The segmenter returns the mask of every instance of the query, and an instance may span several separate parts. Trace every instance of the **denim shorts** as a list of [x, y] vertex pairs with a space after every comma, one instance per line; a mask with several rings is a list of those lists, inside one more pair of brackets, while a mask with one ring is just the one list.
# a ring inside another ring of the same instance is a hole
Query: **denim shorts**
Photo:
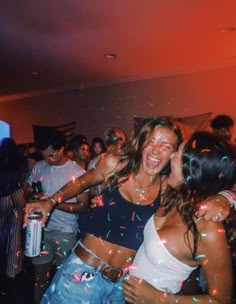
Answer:
[[98, 270], [82, 261], [75, 253], [72, 253], [65, 261], [61, 268], [57, 271], [49, 287], [41, 300], [40, 304], [116, 304], [125, 304], [123, 292], [123, 279], [115, 283], [112, 282], [105, 278]]

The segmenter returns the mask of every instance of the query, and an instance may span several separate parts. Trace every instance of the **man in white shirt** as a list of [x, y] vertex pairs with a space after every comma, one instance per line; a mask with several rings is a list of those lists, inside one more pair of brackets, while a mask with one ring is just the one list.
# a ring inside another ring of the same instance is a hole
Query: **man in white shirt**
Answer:
[[[32, 262], [34, 270], [34, 287], [35, 303], [38, 304], [49, 283], [53, 270], [53, 265], [59, 268], [63, 260], [71, 251], [77, 241], [79, 228], [78, 223], [78, 212], [86, 210], [88, 202], [88, 191], [75, 198], [68, 200], [68, 203], [76, 203], [78, 198], [79, 204], [75, 204], [75, 208], [71, 207], [71, 204], [64, 203], [53, 211], [43, 232], [42, 250], [40, 256], [32, 258]], [[49, 197], [59, 189], [66, 183], [85, 173], [85, 171], [74, 162], [68, 159], [64, 154], [65, 138], [62, 133], [56, 131], [48, 135], [40, 145], [40, 149], [42, 153], [44, 160], [37, 162], [32, 169], [32, 173], [28, 180], [28, 186], [26, 192], [27, 196], [32, 190], [32, 184], [41, 182], [42, 193], [36, 194], [45, 197]]]

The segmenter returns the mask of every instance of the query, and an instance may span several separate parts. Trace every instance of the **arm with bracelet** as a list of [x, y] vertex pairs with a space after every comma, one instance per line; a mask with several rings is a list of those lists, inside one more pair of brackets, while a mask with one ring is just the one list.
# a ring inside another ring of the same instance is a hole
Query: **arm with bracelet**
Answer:
[[[42, 222], [45, 223], [50, 212], [55, 208], [59, 208], [63, 210], [63, 205], [60, 207], [62, 203], [73, 197], [76, 197], [86, 190], [96, 185], [107, 182], [108, 178], [117, 170], [121, 169], [118, 157], [111, 154], [107, 154], [102, 157], [97, 164], [96, 167], [91, 169], [81, 176], [76, 178], [75, 178], [66, 184], [53, 195], [49, 199], [42, 201], [44, 202], [36, 201], [30, 204], [26, 204], [25, 209], [24, 223], [27, 223], [28, 219], [28, 215], [39, 209], [42, 213]], [[78, 204], [79, 212], [84, 211], [84, 206]], [[67, 210], [70, 212], [70, 209]]]

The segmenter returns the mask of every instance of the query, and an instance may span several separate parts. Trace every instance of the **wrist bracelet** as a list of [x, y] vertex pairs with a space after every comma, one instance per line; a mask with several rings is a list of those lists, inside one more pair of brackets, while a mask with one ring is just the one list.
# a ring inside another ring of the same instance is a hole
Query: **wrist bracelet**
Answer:
[[59, 202], [54, 198], [52, 197], [48, 198], [52, 201], [53, 205], [53, 207], [55, 207], [59, 205]]
[[221, 191], [217, 194], [219, 194], [225, 197], [229, 202], [231, 207], [233, 207], [236, 211], [236, 195], [233, 191], [229, 190], [223, 190], [225, 191]]

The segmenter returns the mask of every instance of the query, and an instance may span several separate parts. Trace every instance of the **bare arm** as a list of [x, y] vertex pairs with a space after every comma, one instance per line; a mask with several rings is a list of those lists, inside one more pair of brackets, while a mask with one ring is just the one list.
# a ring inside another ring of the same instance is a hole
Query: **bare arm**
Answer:
[[27, 203], [25, 207], [25, 211], [24, 222], [27, 223], [27, 219], [29, 214], [36, 211], [41, 211], [43, 216], [42, 221], [44, 223], [46, 222], [48, 213], [50, 213], [53, 208], [57, 205], [73, 197], [77, 196], [87, 189], [95, 185], [106, 182], [110, 175], [114, 173], [118, 168], [118, 164], [119, 158], [111, 154], [104, 154], [99, 161], [96, 166], [97, 167], [90, 170], [81, 176], [74, 179], [67, 183], [50, 198], [43, 201], [39, 201], [28, 204]]
[[89, 196], [88, 192], [82, 192], [78, 197], [78, 202], [74, 203], [66, 202], [61, 203], [55, 208], [58, 209], [68, 213], [73, 213], [73, 214], [85, 212], [89, 210]]
[[118, 160], [119, 160], [116, 156], [109, 154], [104, 154], [100, 159], [96, 165], [96, 167], [91, 169], [81, 176], [71, 181], [64, 186], [57, 192], [53, 196], [58, 202], [62, 202], [73, 197], [77, 196], [85, 190], [102, 183], [105, 183], [110, 176], [117, 168]]

